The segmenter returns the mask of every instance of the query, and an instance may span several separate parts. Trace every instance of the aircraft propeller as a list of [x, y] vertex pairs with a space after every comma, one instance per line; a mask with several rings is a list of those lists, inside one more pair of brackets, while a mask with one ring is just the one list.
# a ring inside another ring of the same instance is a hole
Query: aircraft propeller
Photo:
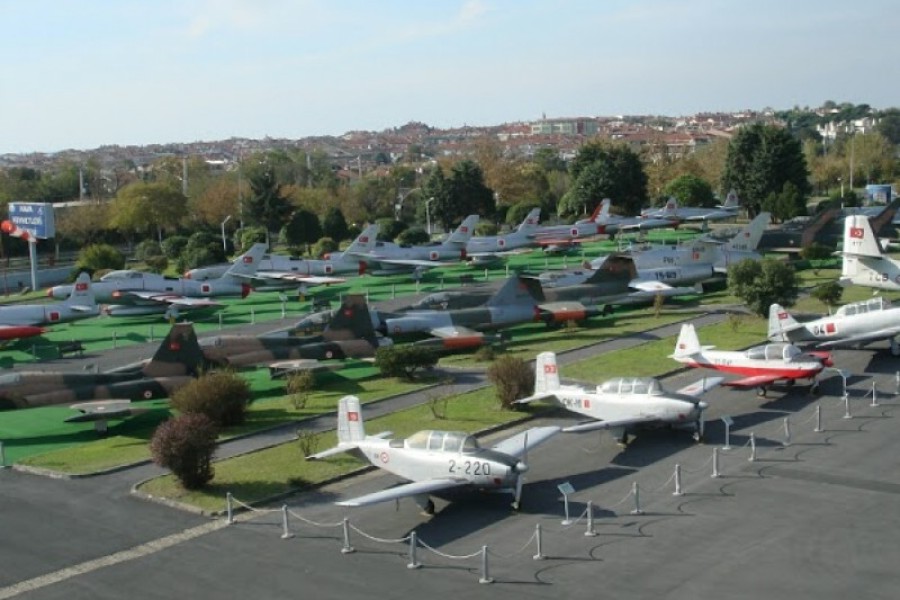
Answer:
[[515, 490], [514, 495], [514, 501], [512, 505], [514, 510], [519, 510], [521, 506], [521, 498], [524, 481], [524, 474], [528, 469], [527, 461], [528, 445], [528, 434], [526, 432], [523, 438], [523, 452], [521, 460], [516, 463], [512, 469], [516, 474]]

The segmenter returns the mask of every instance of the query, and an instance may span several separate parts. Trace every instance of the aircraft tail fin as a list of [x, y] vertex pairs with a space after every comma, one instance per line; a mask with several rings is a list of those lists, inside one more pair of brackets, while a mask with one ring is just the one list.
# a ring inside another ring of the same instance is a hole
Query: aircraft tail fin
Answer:
[[560, 380], [555, 352], [543, 352], [537, 355], [535, 366], [535, 375], [534, 394], [544, 394], [552, 392], [560, 388]]
[[337, 341], [357, 339], [363, 339], [377, 346], [376, 334], [365, 296], [358, 294], [353, 294], [345, 296], [342, 304], [334, 314], [322, 334], [325, 341]]
[[768, 319], [768, 340], [775, 342], [787, 342], [791, 340], [787, 332], [797, 328], [798, 323], [794, 317], [783, 307], [779, 304], [775, 303], [770, 305]]
[[584, 283], [599, 283], [619, 279], [630, 281], [638, 277], [633, 258], [623, 254], [610, 254], [598, 265], [590, 276], [586, 279]]
[[883, 253], [878, 241], [874, 233], [867, 217], [863, 215], [850, 215], [845, 220], [845, 225], [843, 241], [843, 254], [846, 255], [876, 257], [881, 257]]
[[674, 353], [670, 357], [680, 362], [684, 362], [685, 360], [698, 353], [702, 350], [695, 328], [693, 324], [683, 324], [681, 328], [679, 336], [676, 342]]
[[339, 444], [352, 444], [363, 440], [366, 436], [363, 417], [361, 411], [361, 404], [359, 398], [355, 396], [349, 395], [341, 398], [338, 407], [337, 434]]
[[537, 207], [530, 211], [522, 222], [517, 228], [517, 232], [524, 233], [530, 233], [537, 229], [539, 222], [541, 209]]
[[594, 222], [603, 223], [608, 221], [610, 216], [611, 202], [611, 198], [604, 198], [600, 204], [600, 210]]
[[185, 375], [198, 375], [204, 365], [204, 356], [200, 346], [192, 323], [185, 322], [174, 324], [159, 346], [151, 359], [142, 368], [143, 374], [148, 377], [159, 377]]
[[669, 197], [661, 212], [661, 217], [669, 217], [673, 218], [677, 216], [678, 203], [676, 198], [673, 196]]
[[240, 276], [254, 276], [267, 249], [266, 243], [256, 243], [249, 250], [235, 260], [229, 268], [224, 272], [223, 277]]
[[75, 306], [93, 307], [96, 306], [95, 296], [91, 286], [91, 277], [87, 272], [81, 272], [75, 282], [70, 295], [62, 304], [70, 307]]
[[378, 233], [379, 233], [379, 227], [377, 223], [366, 227], [354, 241], [346, 248], [345, 253], [354, 253], [365, 254], [374, 251]]
[[475, 214], [466, 217], [459, 226], [447, 239], [443, 245], [459, 245], [464, 248], [473, 235], [476, 226], [479, 220], [479, 215]]
[[745, 226], [730, 240], [725, 245], [725, 250], [730, 251], [756, 251], [763, 234], [771, 220], [771, 214], [767, 212], [761, 212], [749, 223]]
[[718, 208], [728, 209], [732, 209], [739, 208], [740, 204], [740, 200], [735, 190], [731, 189], [727, 195], [725, 202]]
[[[511, 276], [497, 291], [494, 295], [489, 298], [484, 306], [505, 306], [516, 305], [524, 303], [535, 303], [543, 300], [543, 293], [539, 282], [535, 278], [515, 276]], [[534, 295], [539, 293], [539, 297]]]

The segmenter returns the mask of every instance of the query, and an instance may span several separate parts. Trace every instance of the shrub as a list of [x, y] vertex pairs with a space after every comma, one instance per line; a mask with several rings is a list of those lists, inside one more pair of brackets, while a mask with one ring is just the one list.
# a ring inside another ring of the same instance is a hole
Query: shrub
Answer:
[[135, 245], [134, 258], [140, 261], [145, 261], [149, 258], [162, 256], [164, 254], [160, 243], [155, 240], [145, 240]]
[[410, 246], [415, 245], [422, 245], [430, 242], [430, 236], [423, 228], [416, 226], [405, 230], [400, 233], [397, 238], [397, 244], [406, 245]]
[[123, 254], [113, 246], [106, 244], [94, 244], [86, 247], [80, 252], [75, 267], [75, 272], [86, 271], [93, 274], [95, 272], [101, 270], [112, 270], [125, 268], [125, 258]]
[[501, 407], [505, 409], [511, 408], [515, 400], [532, 395], [534, 388], [534, 373], [529, 364], [520, 358], [506, 355], [499, 358], [487, 369], [487, 377], [495, 386], [498, 399]]
[[337, 251], [339, 247], [337, 243], [331, 237], [321, 237], [313, 246], [311, 252], [313, 256], [321, 258], [327, 254]]
[[144, 262], [149, 270], [156, 273], [163, 273], [168, 267], [168, 257], [161, 255], [157, 256], [150, 256], [144, 259]]
[[221, 427], [226, 427], [243, 423], [245, 419], [247, 407], [251, 399], [250, 387], [246, 380], [231, 372], [218, 372], [203, 375], [172, 394], [170, 406], [184, 414], [202, 414]]
[[830, 281], [817, 286], [812, 290], [811, 295], [829, 308], [837, 304], [841, 299], [843, 291], [843, 287], [836, 281]]
[[166, 257], [171, 260], [177, 260], [178, 258], [184, 250], [188, 243], [187, 237], [179, 235], [167, 237], [162, 243], [161, 247]]
[[375, 365], [379, 368], [382, 375], [390, 377], [399, 377], [413, 381], [416, 370], [432, 368], [437, 363], [438, 355], [436, 351], [431, 348], [409, 344], [397, 346], [389, 346], [377, 349], [375, 357]]
[[810, 260], [819, 260], [831, 258], [834, 249], [821, 243], [815, 241], [801, 250], [800, 254], [803, 259]]
[[310, 393], [314, 388], [315, 384], [315, 376], [313, 372], [309, 370], [305, 370], [299, 372], [293, 373], [287, 377], [285, 387], [286, 394], [290, 396], [290, 400], [293, 407], [298, 410], [305, 407], [309, 397]]
[[213, 479], [212, 459], [215, 449], [217, 433], [216, 425], [207, 417], [201, 414], [186, 414], [166, 421], [156, 428], [150, 443], [150, 447], [153, 460], [157, 465], [171, 470], [185, 489], [192, 490], [201, 488]]

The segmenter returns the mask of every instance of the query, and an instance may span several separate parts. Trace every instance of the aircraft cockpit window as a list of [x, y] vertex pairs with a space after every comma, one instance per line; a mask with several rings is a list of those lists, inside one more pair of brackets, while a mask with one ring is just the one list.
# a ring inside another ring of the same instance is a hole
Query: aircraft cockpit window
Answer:
[[620, 385], [619, 392], [622, 394], [628, 394], [632, 393], [632, 381], [627, 379], [622, 379]]
[[846, 310], [845, 314], [848, 316], [852, 316], [856, 314], [857, 314], [857, 307], [854, 305], [848, 305], [844, 307]]
[[605, 382], [600, 386], [599, 391], [603, 393], [611, 394], [618, 393], [620, 379], [613, 379]]
[[748, 349], [746, 352], [747, 359], [758, 360], [762, 360], [766, 358], [766, 350], [767, 346], [759, 346]]
[[786, 345], [783, 349], [783, 353], [782, 355], [784, 360], [791, 360], [797, 356], [801, 354], [801, 352], [796, 346], [790, 345]]
[[633, 385], [632, 394], [647, 394], [649, 389], [648, 382], [644, 380], [635, 380]]
[[441, 450], [444, 442], [445, 432], [437, 431], [432, 431], [428, 443], [428, 450], [433, 451], [437, 450]]
[[480, 447], [475, 437], [470, 435], [465, 438], [463, 442], [462, 451], [466, 453], [474, 452], [480, 449]]
[[404, 446], [404, 440], [402, 439], [391, 439], [389, 443], [389, 446], [393, 448], [403, 448]]
[[431, 432], [426, 430], [427, 431], [420, 431], [412, 435], [406, 439], [406, 444], [409, 449], [419, 449], [423, 450], [427, 448], [428, 444], [429, 436]]
[[468, 436], [464, 433], [460, 432], [447, 432], [444, 438], [443, 450], [449, 452], [459, 452], [461, 449], [465, 440]]

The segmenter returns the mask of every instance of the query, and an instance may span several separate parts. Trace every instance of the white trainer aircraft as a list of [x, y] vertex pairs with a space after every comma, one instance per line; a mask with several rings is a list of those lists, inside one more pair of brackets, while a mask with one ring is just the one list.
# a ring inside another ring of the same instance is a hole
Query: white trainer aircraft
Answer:
[[693, 324], [683, 324], [675, 346], [675, 351], [670, 357], [683, 364], [693, 367], [707, 368], [742, 375], [741, 379], [723, 382], [723, 385], [746, 388], [757, 387], [759, 395], [764, 396], [769, 385], [779, 381], [785, 381], [791, 386], [796, 380], [807, 379], [812, 381], [810, 392], [815, 394], [819, 382], [826, 368], [833, 365], [830, 353], [822, 351], [804, 352], [796, 346], [786, 343], [771, 343], [755, 347], [742, 351], [716, 351], [713, 346], [701, 346]]
[[434, 504], [428, 494], [466, 487], [492, 491], [512, 491], [514, 495], [514, 509], [520, 506], [524, 472], [528, 471], [527, 452], [559, 432], [559, 427], [533, 427], [489, 448], [481, 447], [475, 437], [465, 432], [453, 431], [422, 430], [404, 439], [388, 439], [390, 431], [366, 436], [359, 398], [345, 395], [339, 402], [337, 425], [338, 446], [312, 455], [307, 459], [320, 459], [345, 452], [352, 452], [378, 467], [410, 481], [384, 490], [337, 502], [337, 505], [358, 507], [412, 496], [428, 515], [434, 513]]
[[834, 314], [810, 321], [798, 322], [787, 310], [778, 304], [772, 304], [769, 309], [768, 330], [768, 340], [793, 343], [815, 342], [817, 347], [859, 347], [875, 341], [889, 340], [891, 355], [900, 357], [900, 344], [896, 338], [900, 333], [900, 307], [892, 307], [889, 301], [881, 296], [841, 306]]
[[589, 417], [595, 420], [564, 428], [563, 432], [581, 432], [608, 429], [623, 444], [627, 444], [629, 431], [639, 427], [668, 425], [672, 427], [690, 425], [694, 427], [695, 437], [699, 442], [703, 435], [702, 416], [707, 404], [695, 398], [720, 384], [724, 378], [720, 377], [703, 378], [672, 393], [666, 391], [657, 379], [648, 377], [622, 377], [610, 379], [592, 389], [577, 385], [561, 385], [555, 352], [542, 352], [536, 357], [534, 394], [516, 401], [516, 403], [529, 403], [537, 400], [551, 399], [566, 409]]
[[843, 250], [842, 273], [839, 281], [843, 286], [852, 284], [868, 287], [890, 290], [900, 290], [900, 261], [885, 255], [879, 242], [874, 233], [867, 217], [863, 215], [851, 215], [846, 218], [843, 239]]
[[21, 304], [0, 306], [0, 340], [4, 341], [39, 335], [45, 331], [44, 325], [66, 322], [98, 315], [100, 310], [91, 287], [90, 275], [82, 272], [71, 287], [71, 293], [67, 299], [61, 302], [38, 304]]

